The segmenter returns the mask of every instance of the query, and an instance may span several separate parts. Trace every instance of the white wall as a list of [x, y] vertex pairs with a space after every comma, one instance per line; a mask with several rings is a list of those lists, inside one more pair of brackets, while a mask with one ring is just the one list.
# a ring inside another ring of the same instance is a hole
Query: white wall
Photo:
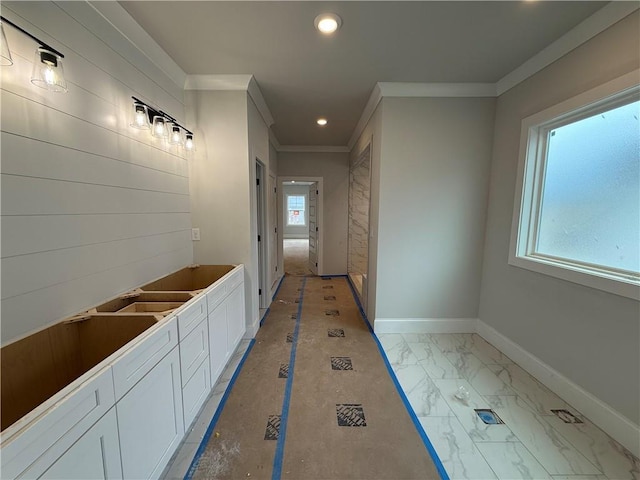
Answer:
[[201, 240], [194, 243], [194, 262], [201, 264], [245, 264], [245, 290], [247, 327], [251, 327], [257, 316], [257, 301], [254, 297], [254, 288], [257, 295], [257, 276], [254, 270], [254, 257], [256, 253], [252, 235], [256, 228], [252, 222], [252, 198], [255, 182], [255, 161], [250, 163], [249, 158], [248, 97], [246, 91], [186, 91], [186, 102], [189, 115], [198, 135], [197, 151], [190, 165], [191, 183], [191, 204], [194, 227], [200, 228]]
[[323, 217], [324, 223], [323, 242], [323, 257], [324, 275], [342, 275], [347, 273], [347, 249], [349, 158], [349, 153], [306, 153], [278, 152], [278, 176], [283, 177], [323, 177]]
[[2, 14], [65, 53], [64, 64], [69, 90], [67, 94], [51, 93], [33, 86], [29, 81], [36, 43], [6, 24], [4, 28], [15, 65], [0, 69], [2, 112], [2, 263], [2, 344], [8, 342], [191, 263], [189, 184], [187, 161], [163, 143], [153, 141], [149, 133], [129, 128], [132, 94], [180, 119], [184, 117], [183, 91], [147, 59], [85, 2], [71, 2], [58, 5], [48, 2], [2, 2]]
[[[283, 197], [282, 202], [283, 200], [283, 238], [298, 238], [305, 239], [309, 238], [309, 230], [308, 219], [309, 213], [308, 204], [309, 186], [303, 185], [284, 185], [282, 191]], [[288, 214], [287, 205], [287, 195], [300, 195], [305, 197], [305, 206], [304, 215], [305, 225], [287, 225]]]
[[638, 68], [640, 61], [638, 37], [640, 15], [636, 12], [610, 28], [532, 77], [499, 97], [497, 104], [495, 133], [480, 309], [480, 319], [610, 406], [636, 424], [640, 423], [640, 348], [639, 305], [637, 301], [507, 265], [518, 159], [521, 119]]
[[377, 256], [377, 280], [376, 319], [436, 319], [477, 318], [478, 312], [483, 242], [492, 142], [495, 98], [383, 98], [382, 145], [380, 171], [379, 216]]

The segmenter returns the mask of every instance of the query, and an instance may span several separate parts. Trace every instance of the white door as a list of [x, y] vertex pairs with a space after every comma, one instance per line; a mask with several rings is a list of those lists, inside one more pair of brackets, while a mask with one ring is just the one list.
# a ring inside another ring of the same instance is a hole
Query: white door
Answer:
[[278, 248], [277, 217], [277, 195], [276, 178], [270, 174], [269, 179], [269, 210], [268, 214], [269, 248], [269, 256], [270, 272], [271, 280], [270, 282], [272, 291], [278, 279], [278, 258], [277, 254]]
[[318, 185], [316, 181], [309, 186], [308, 204], [309, 214], [309, 268], [315, 276], [318, 274], [318, 235], [319, 231], [317, 223], [317, 207]]

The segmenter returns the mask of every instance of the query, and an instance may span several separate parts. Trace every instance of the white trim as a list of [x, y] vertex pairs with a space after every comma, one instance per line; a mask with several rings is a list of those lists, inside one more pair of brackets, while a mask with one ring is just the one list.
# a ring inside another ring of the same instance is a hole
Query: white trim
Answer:
[[276, 151], [276, 152], [280, 152], [281, 146], [281, 145], [277, 137], [271, 128], [269, 128], [269, 138], [270, 142]]
[[[324, 267], [324, 229], [324, 177], [290, 176], [277, 176], [278, 202], [278, 231], [283, 233], [285, 229], [284, 220], [284, 214], [286, 206], [284, 204], [284, 187], [283, 183], [292, 181], [293, 180], [303, 182], [317, 182], [318, 186], [317, 207], [317, 225], [320, 235], [316, 239], [319, 246], [317, 249], [318, 269], [318, 277], [326, 274]], [[282, 248], [284, 237], [280, 235], [279, 240], [279, 254], [282, 253]]]
[[381, 91], [382, 97], [496, 97], [496, 83], [414, 83], [392, 82], [379, 82], [378, 85]]
[[[275, 123], [273, 117], [254, 76], [250, 74], [222, 74], [218, 75], [187, 75], [184, 84], [184, 90], [193, 90], [206, 91], [215, 90], [246, 91], [253, 101], [268, 128]], [[273, 134], [270, 131], [270, 138]]]
[[[177, 86], [182, 89], [187, 75], [179, 66], [137, 22], [131, 16], [118, 2], [104, 1], [87, 1], [86, 3], [111, 25], [140, 52], [165, 74]], [[84, 25], [88, 28], [91, 29], [91, 25]]]
[[184, 90], [242, 90], [247, 91], [250, 83], [253, 76], [250, 74], [221, 74], [219, 75], [187, 75], [184, 85]]
[[511, 265], [629, 298], [640, 299], [640, 285], [632, 279], [621, 278], [610, 269], [596, 269], [577, 262], [561, 262], [532, 255], [533, 245], [530, 238], [535, 226], [536, 209], [539, 203], [539, 184], [541, 164], [537, 151], [539, 143], [537, 139], [539, 129], [559, 118], [565, 117], [573, 112], [587, 109], [595, 103], [600, 103], [614, 96], [624, 95], [639, 85], [640, 69], [628, 73], [606, 83], [545, 109], [522, 120], [521, 127], [520, 146], [511, 230], [508, 263]]
[[377, 334], [394, 333], [476, 333], [477, 318], [376, 318], [374, 322], [374, 331]]
[[260, 327], [260, 317], [253, 322], [253, 324], [247, 327], [244, 334], [243, 339], [254, 339]]
[[280, 145], [276, 151], [282, 152], [305, 153], [349, 153], [350, 151], [349, 147], [345, 146], [315, 146], [311, 145], [309, 146], [287, 145]]
[[351, 151], [362, 134], [374, 112], [382, 99], [382, 93], [379, 84], [376, 84], [373, 89], [358, 122], [355, 127], [346, 147]]
[[496, 84], [497, 96], [501, 95], [518, 84], [530, 77], [573, 50], [640, 8], [638, 2], [614, 1], [596, 12], [514, 70], [499, 80]]
[[632, 452], [636, 456], [640, 457], [640, 427], [582, 388], [505, 336], [479, 319], [476, 327], [478, 334], [505, 354], [521, 367], [572, 406], [609, 435]]
[[257, 108], [266, 124], [269, 129], [274, 123], [274, 119], [264, 98], [258, 84], [253, 75], [251, 75], [247, 89], [248, 93], [254, 102]]

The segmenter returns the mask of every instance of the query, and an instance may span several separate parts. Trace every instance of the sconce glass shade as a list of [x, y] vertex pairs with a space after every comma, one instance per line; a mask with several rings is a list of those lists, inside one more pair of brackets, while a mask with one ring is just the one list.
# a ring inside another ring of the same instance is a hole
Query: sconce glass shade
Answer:
[[4, 31], [2, 23], [0, 23], [0, 47], [1, 51], [0, 56], [0, 66], [8, 66], [13, 64], [13, 62], [10, 51]]
[[171, 125], [170, 129], [171, 131], [169, 135], [169, 144], [173, 145], [177, 145], [179, 146], [183, 144], [183, 140], [182, 131], [180, 127], [180, 126], [175, 125]]
[[61, 57], [55, 53], [43, 47], [39, 47], [36, 51], [33, 66], [31, 81], [36, 86], [55, 92], [67, 92], [67, 84], [64, 76], [64, 72]]
[[143, 130], [147, 130], [150, 128], [148, 112], [147, 106], [143, 104], [138, 103], [134, 103], [133, 105], [132, 120], [129, 126], [139, 129]]
[[151, 132], [153, 136], [159, 138], [163, 138], [168, 137], [169, 134], [166, 121], [164, 117], [156, 115], [153, 119], [152, 131]]
[[186, 136], [184, 147], [187, 151], [195, 151], [195, 145], [193, 137], [193, 134], [187, 133]]

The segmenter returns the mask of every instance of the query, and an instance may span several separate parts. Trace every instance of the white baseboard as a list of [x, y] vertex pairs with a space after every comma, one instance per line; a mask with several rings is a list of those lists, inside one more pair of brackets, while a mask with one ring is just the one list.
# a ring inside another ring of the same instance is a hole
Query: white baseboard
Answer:
[[516, 363], [586, 417], [636, 456], [640, 458], [640, 427], [582, 388], [493, 328], [482, 321], [477, 320], [477, 333], [486, 340], [504, 353]]
[[374, 331], [377, 334], [392, 333], [476, 333], [477, 318], [403, 318], [376, 318], [374, 322]]
[[260, 320], [259, 318], [255, 320], [253, 324], [247, 327], [244, 335], [243, 336], [244, 339], [253, 339], [257, 333], [260, 327]]

